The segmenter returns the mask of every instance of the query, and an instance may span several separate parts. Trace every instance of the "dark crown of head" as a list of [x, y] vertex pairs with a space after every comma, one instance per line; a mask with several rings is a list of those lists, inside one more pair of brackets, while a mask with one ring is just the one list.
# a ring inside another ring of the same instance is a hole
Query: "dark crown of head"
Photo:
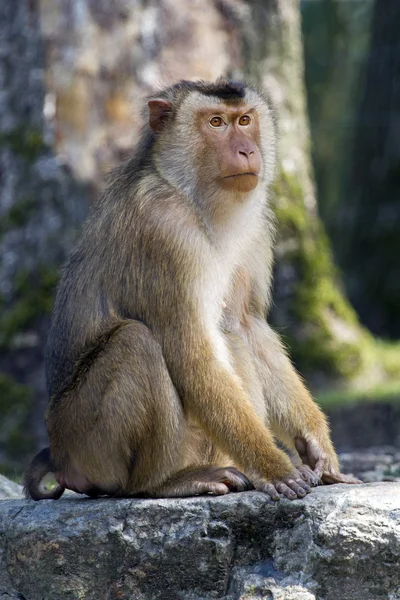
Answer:
[[206, 82], [201, 80], [197, 81], [192, 81], [182, 80], [175, 84], [163, 90], [157, 97], [169, 99], [173, 98], [193, 92], [197, 92], [207, 96], [213, 96], [225, 101], [237, 101], [245, 98], [246, 86], [243, 82], [236, 82], [221, 78], [214, 82]]

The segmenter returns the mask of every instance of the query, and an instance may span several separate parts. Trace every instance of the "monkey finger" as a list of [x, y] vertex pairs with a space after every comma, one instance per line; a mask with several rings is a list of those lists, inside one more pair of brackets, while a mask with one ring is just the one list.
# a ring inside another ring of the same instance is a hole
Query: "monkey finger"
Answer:
[[318, 477], [318, 481], [320, 480], [324, 471], [325, 471], [326, 461], [325, 457], [320, 457], [317, 461], [313, 469], [314, 474]]
[[307, 465], [302, 465], [297, 467], [297, 470], [300, 476], [305, 482], [313, 487], [317, 486], [320, 480], [320, 477]]

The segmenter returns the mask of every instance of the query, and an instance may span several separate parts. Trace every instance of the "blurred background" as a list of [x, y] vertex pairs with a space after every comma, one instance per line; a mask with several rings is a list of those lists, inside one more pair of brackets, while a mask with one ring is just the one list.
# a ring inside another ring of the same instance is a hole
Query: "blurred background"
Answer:
[[342, 452], [343, 466], [368, 480], [400, 478], [400, 1], [394, 0], [117, 0], [2, 0], [0, 4], [0, 471], [17, 480], [32, 453], [47, 444], [43, 416], [47, 401], [43, 354], [59, 268], [74, 243], [88, 209], [103, 187], [104, 174], [133, 150], [140, 126], [140, 111], [146, 95], [181, 78], [212, 80], [221, 75], [247, 80], [268, 92], [276, 112], [279, 138], [279, 164], [272, 199], [278, 225], [272, 321], [290, 349], [294, 361], [331, 420], [334, 441]]

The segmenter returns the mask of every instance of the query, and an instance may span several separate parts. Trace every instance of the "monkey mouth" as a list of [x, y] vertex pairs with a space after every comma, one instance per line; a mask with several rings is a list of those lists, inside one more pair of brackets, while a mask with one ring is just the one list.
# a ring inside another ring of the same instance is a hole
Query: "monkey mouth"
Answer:
[[258, 175], [254, 172], [245, 172], [243, 173], [239, 173], [223, 177], [223, 179], [227, 179], [236, 178], [244, 176], [251, 176], [258, 177]]
[[221, 178], [221, 185], [223, 189], [230, 191], [236, 192], [247, 193], [253, 190], [257, 186], [259, 181], [258, 174], [252, 171], [247, 171], [249, 172], [234, 173]]

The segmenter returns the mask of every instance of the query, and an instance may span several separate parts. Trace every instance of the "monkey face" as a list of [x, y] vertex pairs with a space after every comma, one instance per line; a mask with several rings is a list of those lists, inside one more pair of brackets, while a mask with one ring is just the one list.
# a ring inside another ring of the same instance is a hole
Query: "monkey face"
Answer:
[[257, 186], [261, 167], [261, 157], [258, 145], [259, 141], [259, 130], [258, 117], [256, 111], [250, 107], [242, 104], [234, 107], [226, 105], [221, 105], [217, 107], [199, 112], [197, 116], [200, 130], [206, 147], [212, 161], [216, 182], [224, 189], [239, 192], [249, 192]]
[[199, 82], [182, 82], [165, 91], [160, 98], [149, 100], [149, 124], [156, 136], [156, 154], [157, 166], [169, 182], [192, 196], [214, 198], [219, 191], [233, 193], [232, 198], [243, 199], [263, 181], [267, 184], [271, 181], [275, 154], [275, 135], [270, 108], [266, 100], [250, 87], [226, 82], [211, 84]]

